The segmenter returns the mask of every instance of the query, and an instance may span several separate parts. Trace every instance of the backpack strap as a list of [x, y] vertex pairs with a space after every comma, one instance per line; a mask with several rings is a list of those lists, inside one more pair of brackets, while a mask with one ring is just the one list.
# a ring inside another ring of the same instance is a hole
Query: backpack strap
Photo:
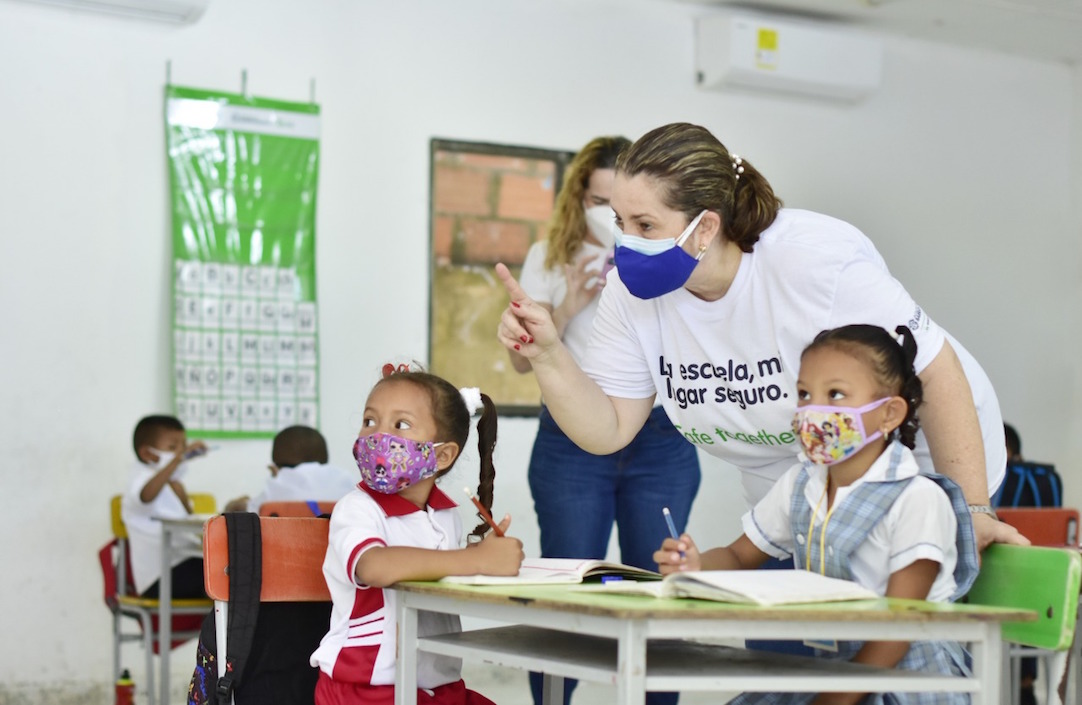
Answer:
[[228, 571], [230, 579], [227, 636], [226, 675], [218, 679], [216, 691], [218, 705], [229, 705], [234, 691], [243, 681], [243, 673], [252, 644], [258, 617], [262, 576], [262, 546], [259, 515], [247, 512], [231, 512], [225, 513], [229, 553]]

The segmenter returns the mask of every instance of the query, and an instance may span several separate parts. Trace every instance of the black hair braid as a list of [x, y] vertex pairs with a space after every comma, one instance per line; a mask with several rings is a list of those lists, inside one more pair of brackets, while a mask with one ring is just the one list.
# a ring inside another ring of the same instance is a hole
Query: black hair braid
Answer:
[[914, 366], [917, 350], [917, 344], [911, 330], [906, 326], [899, 326], [894, 330], [901, 338], [900, 348], [904, 358], [902, 386], [899, 393], [905, 400], [907, 404], [907, 415], [897, 430], [899, 441], [912, 450], [915, 445], [915, 438], [920, 426], [916, 411], [923, 401], [923, 385], [915, 370]]
[[[478, 449], [480, 457], [480, 476], [477, 493], [479, 501], [490, 513], [492, 507], [495, 470], [493, 460], [493, 455], [497, 434], [497, 410], [491, 398], [482, 392], [483, 412], [478, 421]], [[486, 521], [482, 521], [469, 535], [483, 537], [490, 528]]]

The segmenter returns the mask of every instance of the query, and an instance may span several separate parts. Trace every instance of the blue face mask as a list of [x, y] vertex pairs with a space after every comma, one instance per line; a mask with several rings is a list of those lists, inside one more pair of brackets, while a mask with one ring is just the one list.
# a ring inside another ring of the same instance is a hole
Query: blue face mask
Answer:
[[669, 238], [653, 240], [618, 232], [616, 238], [615, 264], [621, 280], [633, 295], [642, 299], [651, 299], [671, 292], [683, 286], [687, 281], [702, 255], [693, 257], [683, 250], [682, 246], [698, 225], [706, 211], [696, 216], [678, 238]]

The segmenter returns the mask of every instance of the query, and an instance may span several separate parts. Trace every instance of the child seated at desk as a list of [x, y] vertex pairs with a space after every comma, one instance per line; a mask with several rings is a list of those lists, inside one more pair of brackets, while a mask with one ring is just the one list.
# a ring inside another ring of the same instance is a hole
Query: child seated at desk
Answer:
[[[503, 536], [511, 521], [507, 515], [492, 534], [484, 535], [490, 526], [483, 521], [471, 534], [484, 540], [460, 549], [461, 522], [455, 503], [436, 486], [436, 480], [451, 470], [468, 438], [472, 414], [482, 411], [477, 427], [481, 474], [478, 495], [487, 512], [491, 508], [494, 471], [492, 456], [496, 438], [497, 412], [491, 399], [475, 388], [459, 390], [442, 378], [421, 371], [390, 371], [375, 385], [368, 398], [354, 452], [363, 483], [337, 503], [330, 519], [328, 550], [322, 569], [333, 600], [330, 628], [310, 662], [321, 669], [315, 692], [315, 705], [360, 704], [393, 705], [396, 661], [396, 595], [386, 587], [399, 581], [434, 580], [450, 575], [516, 575], [524, 556], [520, 540]], [[491, 701], [463, 685], [460, 659], [419, 652], [417, 670], [419, 705], [492, 705]], [[458, 616], [424, 612], [419, 616], [418, 631], [421, 636], [461, 630]]]
[[[191, 504], [181, 480], [187, 471], [186, 460], [204, 455], [207, 449], [202, 441], [188, 442], [183, 424], [174, 416], [152, 415], [140, 420], [133, 431], [133, 444], [136, 457], [128, 487], [121, 500], [121, 517], [128, 534], [131, 566], [136, 589], [142, 597], [158, 598], [162, 564], [162, 544], [160, 519], [178, 519], [191, 515]], [[171, 572], [172, 598], [205, 598], [202, 557], [185, 557], [178, 551]], [[199, 538], [178, 536], [174, 540], [179, 544], [189, 540], [191, 549], [202, 554]]]
[[[917, 345], [909, 328], [898, 326], [901, 343], [876, 325], [850, 325], [820, 333], [801, 355], [794, 429], [804, 450], [797, 463], [743, 519], [744, 534], [730, 545], [700, 553], [690, 535], [666, 540], [655, 556], [661, 571], [753, 569], [772, 557], [793, 556], [796, 568], [854, 581], [888, 597], [950, 601], [966, 593], [979, 570], [969, 509], [958, 486], [943, 476], [921, 475], [911, 451], [918, 425], [915, 413], [923, 398], [921, 381], [913, 367]], [[816, 655], [874, 665], [958, 675], [969, 674], [966, 654], [958, 643], [943, 641], [899, 642], [812, 642]], [[897, 693], [883, 694], [849, 693], [744, 693], [732, 703], [875, 703], [969, 703], [968, 693]]]
[[318, 430], [307, 426], [296, 425], [281, 430], [275, 437], [272, 444], [272, 463], [269, 467], [270, 475], [262, 492], [253, 498], [245, 496], [229, 501], [223, 511], [246, 511], [257, 513], [264, 503], [276, 501], [336, 501], [353, 490], [357, 485], [359, 477], [333, 465], [328, 464], [328, 451], [325, 439]]

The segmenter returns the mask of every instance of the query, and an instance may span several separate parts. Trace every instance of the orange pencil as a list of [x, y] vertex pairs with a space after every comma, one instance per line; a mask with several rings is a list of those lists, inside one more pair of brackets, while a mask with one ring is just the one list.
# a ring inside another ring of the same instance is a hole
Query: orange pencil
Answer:
[[496, 536], [503, 538], [504, 534], [488, 511], [468, 487], [465, 487], [464, 490], [478, 510], [479, 513], [486, 523], [488, 523], [493, 530]]

